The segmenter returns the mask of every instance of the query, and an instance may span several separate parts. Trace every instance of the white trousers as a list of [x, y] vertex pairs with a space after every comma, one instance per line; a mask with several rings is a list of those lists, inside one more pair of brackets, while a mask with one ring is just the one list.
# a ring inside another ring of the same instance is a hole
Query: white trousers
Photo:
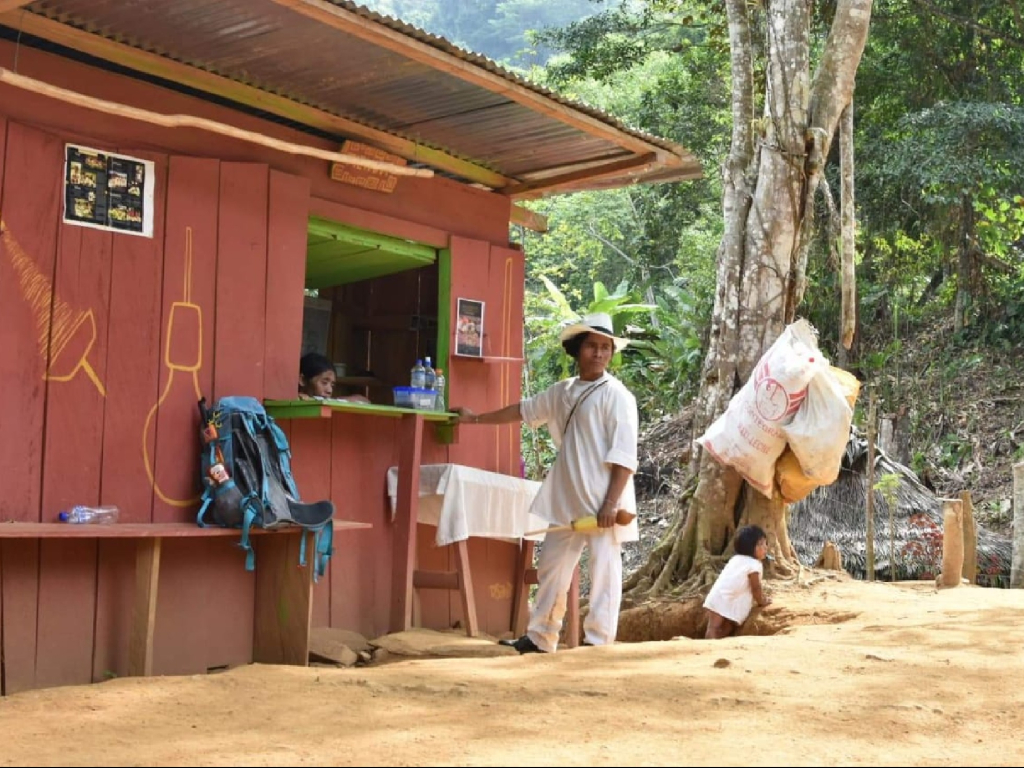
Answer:
[[542, 650], [549, 653], [556, 651], [562, 622], [567, 608], [567, 592], [570, 586], [574, 570], [586, 546], [590, 546], [590, 583], [589, 610], [584, 623], [584, 641], [593, 645], [611, 644], [615, 641], [622, 595], [622, 570], [621, 545], [616, 542], [612, 528], [592, 532], [558, 531], [548, 533], [545, 537], [538, 560], [538, 584], [527, 633], [531, 640]]

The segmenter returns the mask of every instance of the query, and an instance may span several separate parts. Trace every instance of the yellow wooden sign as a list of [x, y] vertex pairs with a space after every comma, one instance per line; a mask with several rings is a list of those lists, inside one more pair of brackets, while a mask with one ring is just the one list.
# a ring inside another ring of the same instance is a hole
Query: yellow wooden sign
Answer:
[[[374, 191], [389, 193], [393, 192], [398, 182], [398, 176], [387, 172], [341, 163], [332, 163], [330, 176], [333, 180]], [[366, 144], [349, 140], [344, 142], [341, 149], [342, 153], [393, 164], [406, 165], [405, 159]]]

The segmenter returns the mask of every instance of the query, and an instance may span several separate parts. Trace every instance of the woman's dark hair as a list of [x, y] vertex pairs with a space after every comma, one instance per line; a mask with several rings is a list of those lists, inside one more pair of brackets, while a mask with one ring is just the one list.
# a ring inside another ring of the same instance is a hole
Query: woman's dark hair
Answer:
[[737, 533], [734, 540], [734, 549], [737, 554], [745, 555], [751, 557], [755, 557], [755, 550], [758, 544], [762, 539], [766, 539], [766, 535], [761, 527], [754, 525], [742, 527]]
[[568, 355], [577, 361], [578, 359], [583, 342], [591, 332], [585, 331], [569, 338], [562, 342], [563, 348]]
[[305, 378], [307, 382], [324, 372], [329, 370], [333, 370], [333, 365], [327, 357], [321, 354], [314, 352], [310, 352], [300, 358], [300, 374]]

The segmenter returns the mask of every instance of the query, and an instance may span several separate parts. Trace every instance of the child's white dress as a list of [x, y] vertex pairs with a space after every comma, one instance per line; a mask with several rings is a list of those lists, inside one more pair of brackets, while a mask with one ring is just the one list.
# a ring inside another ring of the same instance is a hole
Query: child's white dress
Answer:
[[749, 615], [754, 603], [753, 595], [748, 578], [752, 572], [763, 576], [763, 564], [755, 558], [737, 554], [730, 559], [716, 581], [704, 602], [704, 607], [738, 624], [742, 624]]

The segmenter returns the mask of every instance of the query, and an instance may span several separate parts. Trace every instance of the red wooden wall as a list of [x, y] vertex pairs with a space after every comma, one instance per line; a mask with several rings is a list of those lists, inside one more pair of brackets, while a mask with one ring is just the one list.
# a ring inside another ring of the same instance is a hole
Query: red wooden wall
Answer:
[[[246, 393], [259, 398], [292, 396], [301, 318], [303, 253], [309, 197], [307, 180], [270, 170], [267, 165], [169, 156], [88, 140], [88, 145], [154, 160], [156, 167], [156, 220], [152, 239], [61, 224], [64, 143], [77, 137], [4, 121], [1, 215], [4, 225], [0, 262], [0, 365], [4, 395], [0, 400], [0, 478], [0, 520], [53, 521], [59, 511], [75, 504], [116, 503], [124, 522], [194, 521], [198, 491], [197, 398]], [[0, 541], [4, 692], [99, 678], [125, 669], [134, 554], [131, 543], [74, 540]], [[193, 671], [251, 659], [252, 576], [244, 571], [240, 554], [232, 541], [168, 542], [163, 555], [154, 666], [162, 673]], [[301, 288], [267, 294], [268, 279]]]
[[[522, 254], [488, 245], [507, 234], [508, 202], [443, 179], [403, 181], [391, 197], [328, 182], [325, 162], [293, 157], [198, 132], [158, 129], [63, 105], [0, 85], [0, 395], [0, 520], [49, 521], [73, 503], [117, 503], [124, 522], [193, 521], [196, 510], [198, 451], [196, 398], [244, 394], [266, 399], [293, 397], [301, 329], [306, 220], [309, 213], [452, 250], [453, 295], [487, 300], [487, 355], [518, 357], [521, 351]], [[49, 685], [81, 683], [127, 672], [129, 623], [134, 587], [134, 544], [129, 541], [0, 540], [0, 630], [3, 694]], [[313, 621], [377, 634], [386, 631], [391, 585], [393, 534], [385, 493], [385, 470], [398, 462], [397, 420], [344, 413], [327, 420], [287, 422], [300, 491], [305, 499], [333, 498], [342, 517], [374, 523], [372, 530], [339, 534], [328, 578], [318, 586]], [[165, 541], [162, 558], [153, 667], [158, 674], [190, 673], [251, 660], [253, 582], [232, 539]], [[156, 220], [152, 239], [61, 224], [64, 144], [68, 142], [145, 158], [156, 163]], [[179, 94], [26, 48], [20, 58], [23, 73], [94, 95], [155, 109], [196, 114], [312, 144], [319, 140]], [[509, 623], [513, 546], [475, 539], [470, 543], [481, 626], [499, 632]], [[443, 446], [425, 429], [423, 462], [455, 461], [509, 473], [518, 473], [518, 428], [463, 430], [457, 445]], [[452, 403], [495, 408], [519, 396], [519, 365], [449, 359], [446, 366]], [[422, 622], [429, 627], [451, 626], [462, 618], [457, 593], [424, 592], [419, 603]], [[419, 565], [455, 569], [449, 552], [433, 546], [433, 528], [420, 527]]]

